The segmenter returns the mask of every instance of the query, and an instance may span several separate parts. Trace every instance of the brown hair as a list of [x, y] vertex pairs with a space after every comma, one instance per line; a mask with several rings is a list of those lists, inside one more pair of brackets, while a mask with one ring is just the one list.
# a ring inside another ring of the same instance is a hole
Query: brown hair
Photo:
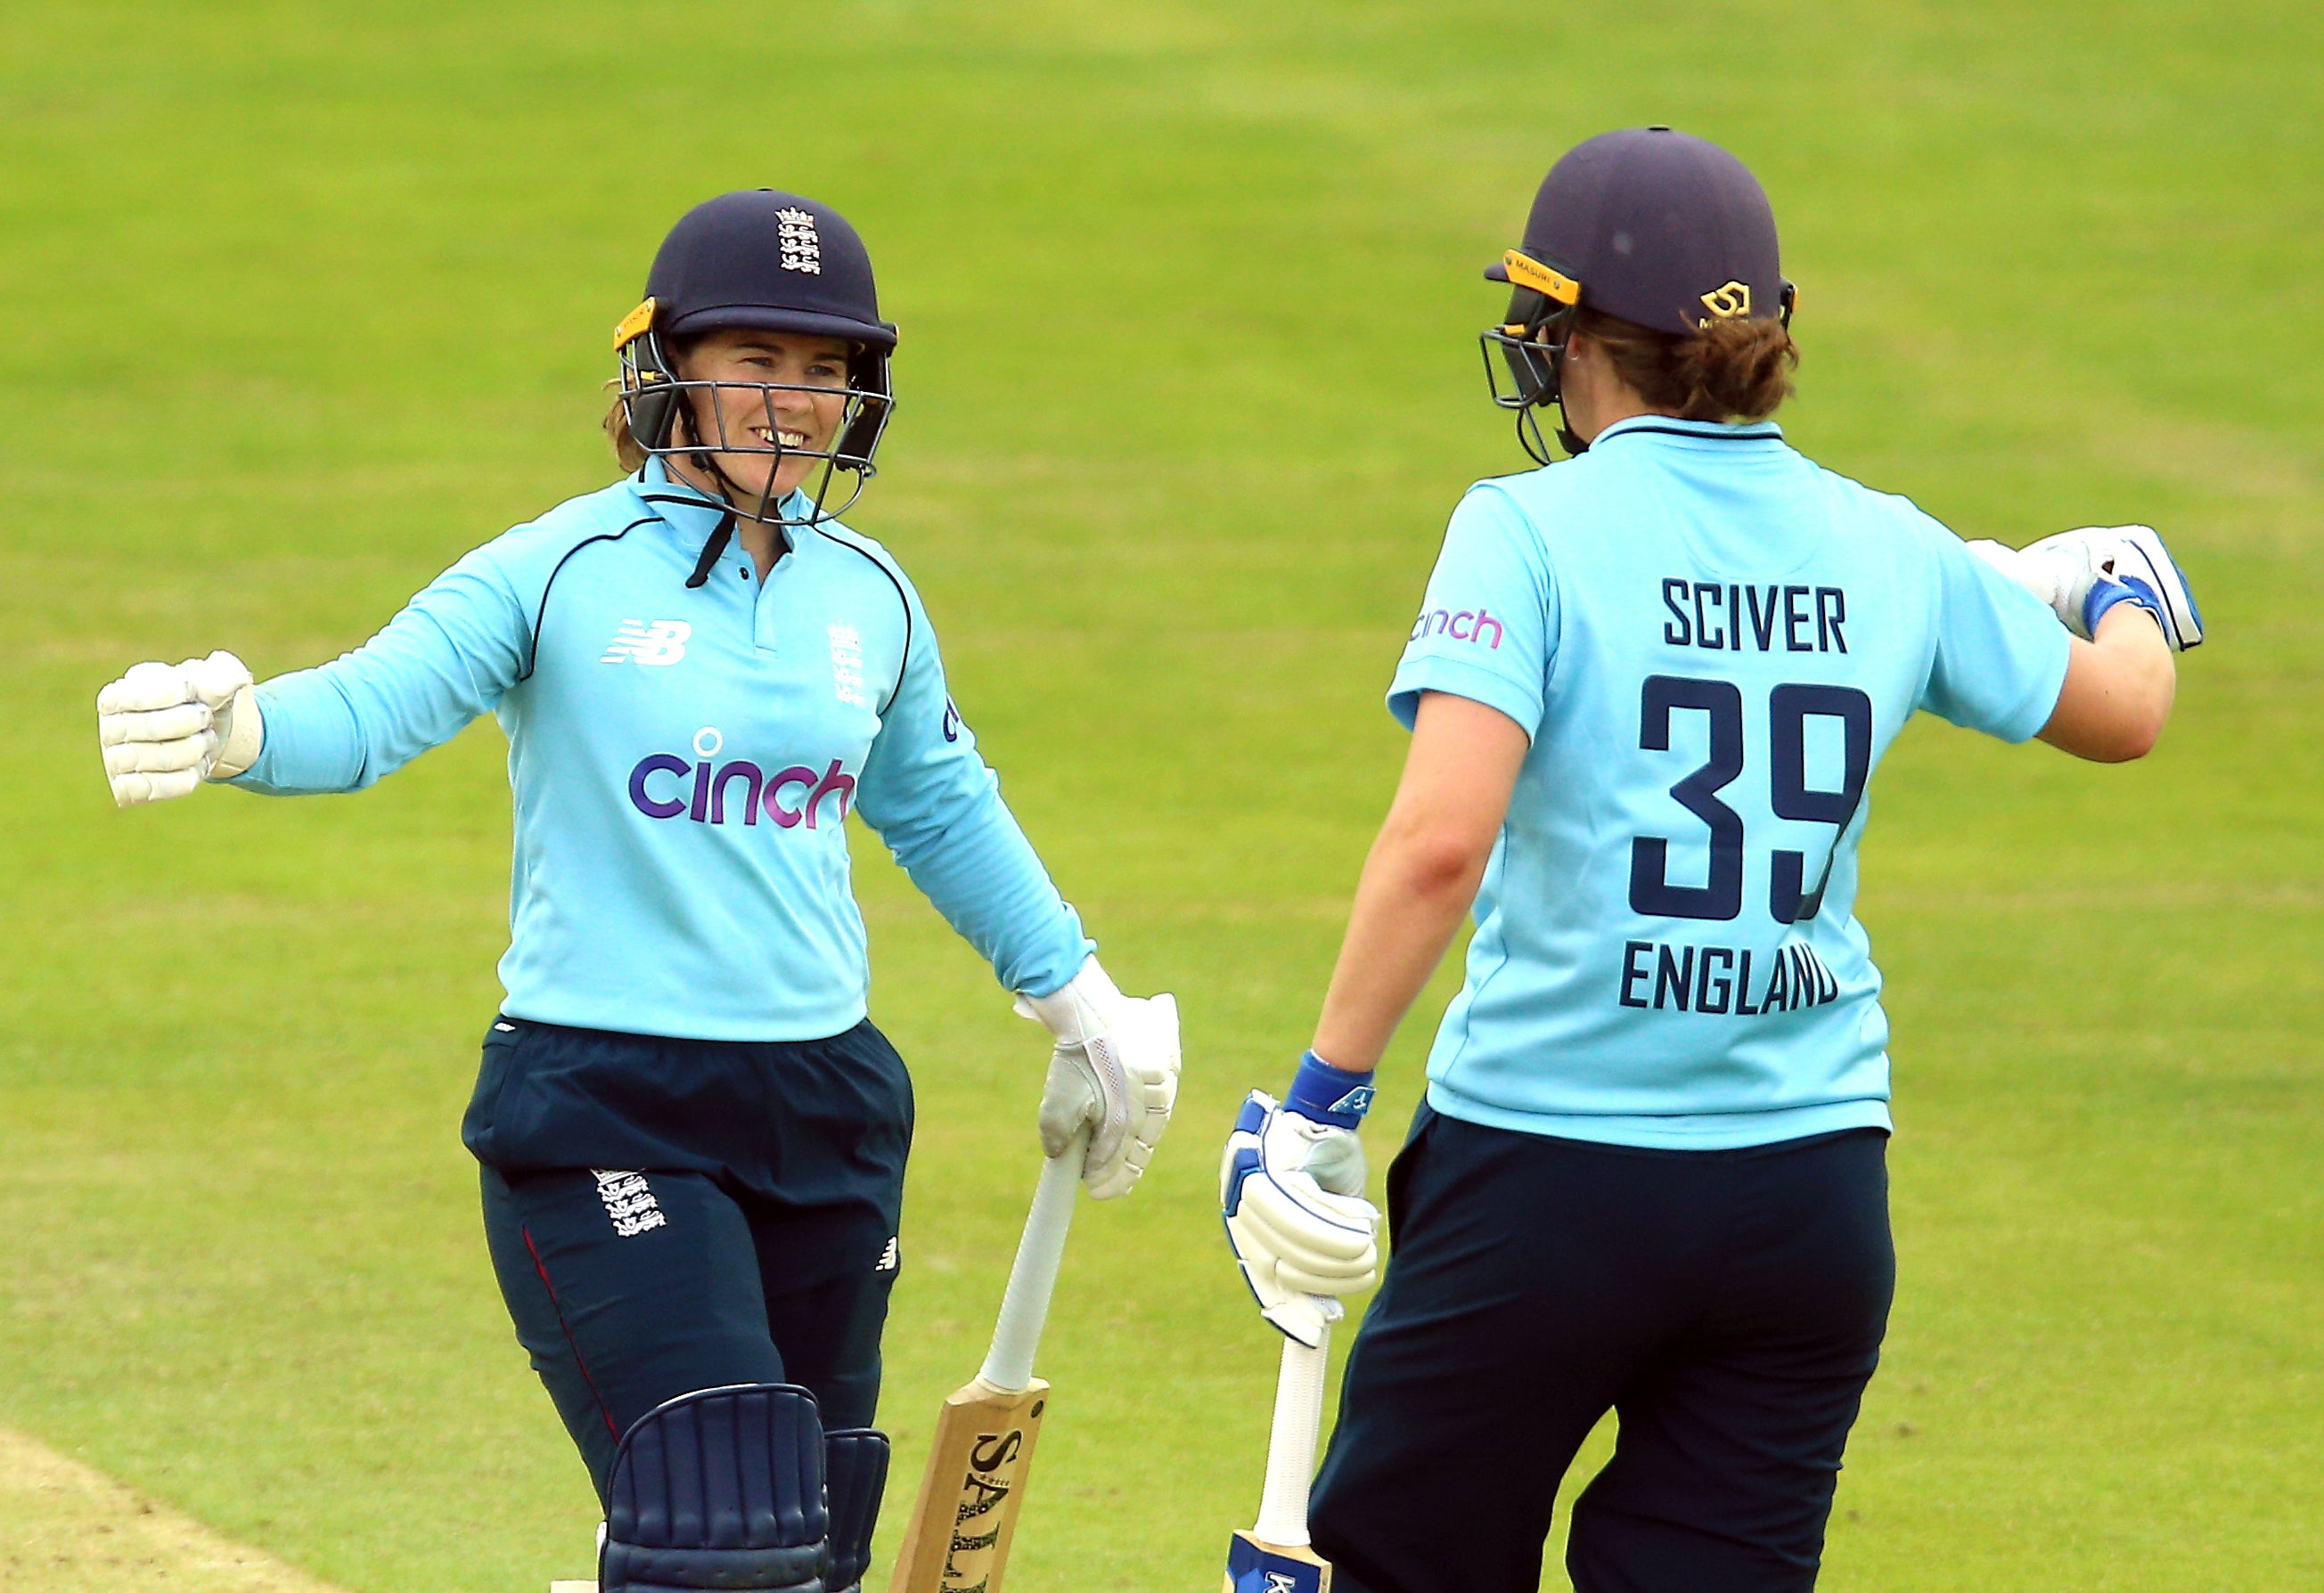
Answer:
[[1774, 318], [1713, 319], [1693, 336], [1663, 333], [1583, 307], [1575, 326], [1606, 351], [1618, 374], [1654, 408], [1684, 419], [1712, 421], [1760, 420], [1771, 415], [1793, 392], [1791, 373], [1799, 364], [1799, 352], [1784, 324]]
[[624, 474], [633, 474], [643, 467], [648, 456], [631, 431], [627, 410], [620, 392], [621, 380], [617, 378], [604, 384], [610, 389], [615, 390], [615, 395], [603, 419], [603, 429]]
[[[649, 456], [632, 433], [627, 408], [623, 401], [623, 378], [616, 376], [603, 385], [614, 395], [602, 422], [604, 432], [624, 474], [633, 474], [643, 467]], [[662, 355], [675, 373], [683, 375], [679, 364], [698, 339], [692, 337], [664, 337]]]

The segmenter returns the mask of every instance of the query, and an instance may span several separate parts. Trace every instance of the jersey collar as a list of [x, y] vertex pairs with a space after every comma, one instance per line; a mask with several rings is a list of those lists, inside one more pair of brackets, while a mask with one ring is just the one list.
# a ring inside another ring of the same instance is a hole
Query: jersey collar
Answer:
[[1720, 444], [1747, 444], [1782, 440], [1781, 426], [1771, 420], [1740, 424], [1686, 419], [1659, 415], [1646, 415], [1628, 419], [1607, 427], [1591, 443], [1593, 449], [1618, 437], [1638, 435], [1681, 438], [1692, 442]]
[[[653, 456], [630, 480], [631, 487], [645, 509], [687, 544], [700, 547], [692, 573], [686, 584], [689, 589], [703, 585], [712, 569], [724, 558], [731, 544], [736, 521], [730, 505], [671, 475], [661, 457]], [[779, 506], [786, 517], [803, 521], [815, 506], [803, 492], [795, 489]], [[797, 546], [788, 524], [775, 527], [779, 548], [778, 561], [789, 556]]]

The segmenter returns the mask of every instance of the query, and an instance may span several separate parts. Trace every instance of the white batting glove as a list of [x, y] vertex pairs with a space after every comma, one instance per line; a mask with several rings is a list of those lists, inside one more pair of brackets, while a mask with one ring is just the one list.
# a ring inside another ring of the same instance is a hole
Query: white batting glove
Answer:
[[1340, 1313], [1336, 1297], [1362, 1290], [1377, 1280], [1379, 1211], [1364, 1197], [1367, 1170], [1356, 1127], [1370, 1102], [1370, 1075], [1351, 1075], [1330, 1067], [1309, 1054], [1285, 1104], [1257, 1090], [1247, 1098], [1226, 1145], [1221, 1168], [1221, 1201], [1229, 1242], [1264, 1318], [1286, 1335], [1311, 1348], [1322, 1342], [1323, 1328]]
[[2061, 571], [2071, 570], [2076, 577], [2070, 587], [2061, 581], [2061, 592], [2053, 605], [2077, 635], [2093, 637], [2100, 616], [2118, 602], [2133, 602], [2153, 614], [2174, 652], [2201, 645], [2204, 627], [2190, 585], [2156, 530], [2144, 525], [2078, 529], [2043, 539], [2023, 550], [2023, 557], [2055, 559]]
[[2070, 632], [2089, 640], [2102, 615], [2118, 603], [2130, 602], [2149, 611], [2174, 651], [2183, 651], [2203, 641], [2203, 624], [2190, 586], [2159, 535], [2148, 526], [2081, 528], [2044, 538], [2018, 551], [1992, 541], [1970, 541], [1969, 548], [2049, 605]]
[[155, 661], [140, 663], [101, 690], [97, 698], [100, 741], [115, 805], [124, 806], [184, 796], [206, 779], [226, 779], [246, 770], [263, 747], [263, 721], [254, 698], [251, 672], [231, 653], [218, 651], [173, 666]]
[[1997, 540], [1983, 539], [1967, 541], [1968, 550], [2030, 593], [2047, 606], [2055, 608], [2060, 585], [2057, 571], [2045, 560], [2030, 557]]
[[1176, 999], [1167, 993], [1144, 999], [1123, 997], [1093, 955], [1067, 985], [1046, 998], [1019, 994], [1015, 1010], [1045, 1024], [1056, 1038], [1038, 1121], [1046, 1155], [1062, 1155], [1076, 1133], [1086, 1128], [1090, 1136], [1084, 1163], [1084, 1180], [1093, 1199], [1110, 1199], [1127, 1193], [1142, 1174], [1167, 1124], [1175, 1100], [1181, 1060]]

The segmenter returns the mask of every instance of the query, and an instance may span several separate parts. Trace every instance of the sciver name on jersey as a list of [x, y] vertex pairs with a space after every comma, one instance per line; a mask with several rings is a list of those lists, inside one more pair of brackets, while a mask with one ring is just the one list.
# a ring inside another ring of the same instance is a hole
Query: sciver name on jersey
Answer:
[[1951, 532], [1911, 504], [1820, 468], [1790, 448], [1774, 423], [1737, 427], [1645, 417], [1609, 428], [1576, 460], [1474, 486], [1458, 508], [1389, 693], [1389, 708], [1409, 727], [1424, 691], [1458, 694], [1508, 714], [1532, 741], [1478, 898], [1464, 984], [1442, 1022], [1428, 1063], [1432, 1107], [1471, 1122], [1599, 1142], [1676, 1148], [1728, 1148], [1891, 1122], [1880, 978], [1853, 911], [1866, 788], [1880, 757], [1916, 709], [2015, 741], [2038, 732], [2056, 705], [2070, 643], [2048, 608], [1975, 557]]
[[[685, 585], [721, 511], [652, 462], [638, 475], [570, 502], [471, 552], [424, 590], [363, 649], [259, 687], [266, 735], [259, 760], [235, 783], [274, 794], [350, 790], [369, 785], [489, 710], [507, 734], [515, 822], [505, 1011], [535, 1021], [683, 1038], [796, 1041], [839, 1035], [864, 1017], [869, 983], [864, 926], [853, 898], [844, 818], [858, 812], [1009, 988], [1046, 995], [1070, 979], [1092, 947], [1007, 808], [946, 691], [936, 641], [916, 591], [884, 548], [834, 522], [797, 529], [762, 585], [739, 541], [728, 547], [700, 588]], [[795, 494], [785, 511], [803, 518], [811, 505]]]

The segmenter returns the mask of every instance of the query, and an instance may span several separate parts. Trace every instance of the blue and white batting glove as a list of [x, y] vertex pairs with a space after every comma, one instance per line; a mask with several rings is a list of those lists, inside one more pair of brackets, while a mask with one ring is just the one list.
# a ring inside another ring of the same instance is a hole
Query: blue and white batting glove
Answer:
[[2202, 621], [2190, 586], [2159, 535], [2149, 526], [2080, 528], [2045, 538], [2015, 551], [1988, 541], [1970, 542], [1969, 548], [2049, 605], [2073, 635], [2091, 640], [2104, 613], [2126, 601], [2148, 611], [2175, 652], [2199, 646], [2204, 638]]
[[1338, 1314], [1336, 1297], [1365, 1289], [1377, 1280], [1379, 1211], [1364, 1197], [1366, 1169], [1358, 1129], [1372, 1099], [1372, 1075], [1335, 1069], [1308, 1052], [1283, 1103], [1256, 1090], [1245, 1100], [1225, 1147], [1221, 1172], [1222, 1207], [1229, 1241], [1264, 1318], [1287, 1336], [1311, 1348], [1322, 1342], [1324, 1330]]

